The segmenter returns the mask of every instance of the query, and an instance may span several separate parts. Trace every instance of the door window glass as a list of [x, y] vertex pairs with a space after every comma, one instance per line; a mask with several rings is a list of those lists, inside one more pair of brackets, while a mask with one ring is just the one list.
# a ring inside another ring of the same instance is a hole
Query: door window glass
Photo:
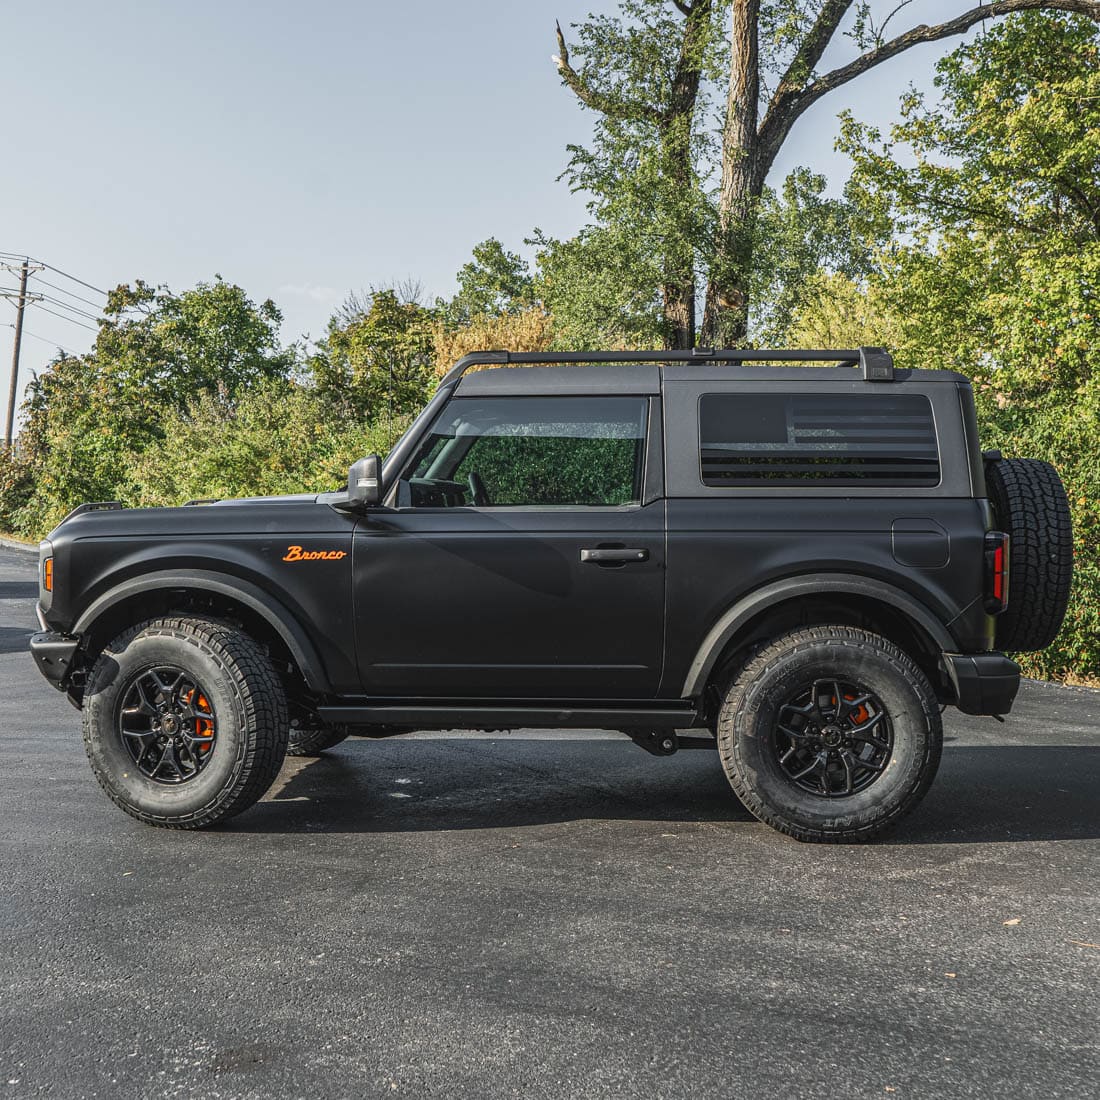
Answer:
[[647, 399], [631, 397], [504, 397], [496, 398], [455, 398], [445, 407], [425, 439], [407, 477], [407, 503], [430, 507], [615, 506], [639, 502], [641, 494]]

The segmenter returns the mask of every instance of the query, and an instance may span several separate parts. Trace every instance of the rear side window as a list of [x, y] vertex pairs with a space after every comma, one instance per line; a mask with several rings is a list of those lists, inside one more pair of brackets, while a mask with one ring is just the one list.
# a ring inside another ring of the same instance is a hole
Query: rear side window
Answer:
[[780, 483], [789, 486], [935, 486], [941, 481], [935, 426], [930, 402], [922, 395], [790, 393], [786, 394], [726, 393], [702, 395], [700, 402], [701, 479], [706, 486], [730, 487]]

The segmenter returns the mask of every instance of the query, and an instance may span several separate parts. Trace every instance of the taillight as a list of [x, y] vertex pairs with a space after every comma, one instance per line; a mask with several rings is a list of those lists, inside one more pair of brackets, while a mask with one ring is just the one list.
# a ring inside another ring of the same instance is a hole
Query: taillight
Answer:
[[46, 591], [52, 592], [53, 586], [53, 561], [52, 557], [47, 557], [43, 563], [42, 577], [43, 581], [43, 586]]
[[985, 533], [984, 552], [985, 576], [984, 581], [985, 595], [984, 602], [985, 610], [990, 614], [996, 615], [1004, 611], [1008, 605], [1009, 591], [1009, 536], [1005, 533], [993, 531]]

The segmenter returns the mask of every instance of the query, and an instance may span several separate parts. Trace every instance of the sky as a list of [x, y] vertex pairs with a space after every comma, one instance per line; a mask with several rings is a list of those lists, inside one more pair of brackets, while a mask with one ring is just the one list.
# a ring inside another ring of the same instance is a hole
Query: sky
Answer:
[[[220, 274], [259, 300], [273, 298], [284, 313], [283, 340], [322, 337], [328, 317], [349, 292], [412, 278], [432, 297], [453, 291], [455, 275], [478, 242], [493, 235], [518, 252], [534, 228], [567, 237], [585, 222], [585, 201], [558, 178], [567, 162], [566, 145], [588, 140], [592, 118], [561, 85], [553, 64], [554, 28], [615, 7], [609, 0], [429, 0], [413, 3], [342, 0], [140, 0], [0, 0], [0, 44], [7, 76], [0, 177], [0, 253], [27, 253], [99, 289], [140, 278], [178, 291]], [[959, 43], [957, 39], [911, 50], [819, 101], [797, 124], [772, 174], [775, 181], [800, 164], [823, 173], [837, 192], [848, 177], [847, 160], [832, 150], [841, 109], [885, 127], [896, 118], [898, 97], [912, 83], [928, 89], [934, 60]], [[51, 360], [57, 346], [79, 353], [95, 338], [88, 319], [43, 300], [27, 309], [19, 387]], [[969, 0], [915, 0], [891, 24], [897, 32], [971, 7]], [[0, 391], [6, 390], [15, 308], [0, 299]], [[98, 294], [48, 270], [40, 276], [95, 303]], [[855, 55], [855, 46], [843, 38], [822, 60], [826, 69]], [[95, 309], [41, 284], [37, 290], [90, 312]], [[12, 288], [16, 278], [0, 270], [0, 288]]]

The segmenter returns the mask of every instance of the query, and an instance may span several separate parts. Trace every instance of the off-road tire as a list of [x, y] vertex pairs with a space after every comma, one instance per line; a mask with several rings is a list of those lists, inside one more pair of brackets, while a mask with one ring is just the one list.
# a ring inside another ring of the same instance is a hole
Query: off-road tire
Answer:
[[[284, 688], [269, 658], [257, 642], [226, 624], [198, 618], [165, 616], [136, 625], [116, 637], [98, 657], [89, 675], [83, 699], [83, 732], [86, 751], [95, 775], [108, 796], [127, 813], [145, 823], [166, 828], [195, 829], [217, 824], [248, 808], [266, 792], [278, 773], [286, 751], [288, 719]], [[199, 774], [176, 786], [160, 784], [142, 774], [125, 748], [118, 723], [127, 685], [145, 670], [164, 666], [183, 669], [203, 684], [218, 730], [210, 759]]]
[[[942, 749], [942, 726], [937, 698], [925, 674], [910, 657], [884, 637], [852, 627], [824, 625], [792, 631], [773, 640], [750, 659], [729, 685], [718, 718], [717, 741], [723, 767], [737, 797], [757, 819], [801, 841], [842, 843], [866, 841], [892, 826], [921, 800], [935, 777]], [[881, 775], [865, 789], [854, 794], [829, 798], [805, 792], [782, 771], [774, 745], [774, 730], [783, 701], [804, 684], [833, 677], [865, 685], [883, 702], [893, 733], [893, 750]]]
[[999, 527], [1010, 536], [1008, 607], [996, 620], [996, 646], [1007, 651], [1038, 651], [1050, 645], [1060, 630], [1070, 595], [1073, 566], [1073, 537], [1071, 513], [1064, 488], [1056, 469], [1044, 461], [1028, 459], [1002, 459], [986, 464], [987, 490]]
[[319, 727], [292, 727], [289, 731], [287, 750], [287, 756], [302, 757], [316, 756], [346, 740], [350, 732], [345, 726], [321, 726]]

